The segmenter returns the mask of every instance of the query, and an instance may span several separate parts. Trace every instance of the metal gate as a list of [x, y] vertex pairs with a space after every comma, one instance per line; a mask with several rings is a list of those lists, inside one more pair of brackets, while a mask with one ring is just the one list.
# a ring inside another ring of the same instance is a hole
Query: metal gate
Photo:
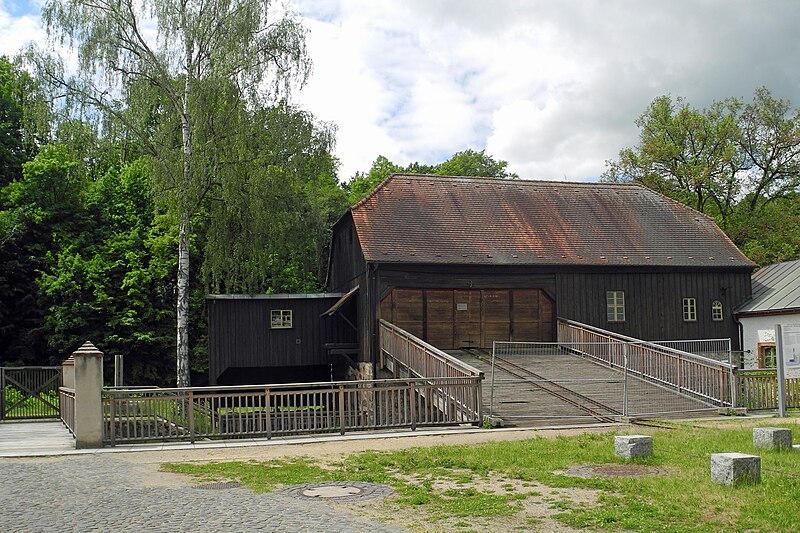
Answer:
[[53, 418], [59, 418], [59, 388], [61, 384], [61, 367], [53, 366], [51, 367], [0, 367], [0, 420], [11, 420]]

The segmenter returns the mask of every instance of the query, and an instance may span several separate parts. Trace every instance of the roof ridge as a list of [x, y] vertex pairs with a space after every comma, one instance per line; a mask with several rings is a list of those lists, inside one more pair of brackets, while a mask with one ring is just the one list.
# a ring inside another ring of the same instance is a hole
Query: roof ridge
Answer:
[[499, 183], [511, 185], [533, 185], [556, 186], [604, 187], [615, 188], [635, 188], [651, 190], [644, 185], [632, 182], [628, 183], [593, 182], [548, 180], [517, 178], [510, 178], [491, 176], [466, 176], [408, 173], [397, 172], [391, 174], [386, 178], [367, 195], [352, 207], [358, 206], [362, 201], [372, 196], [376, 191], [384, 186], [391, 180], [395, 178], [408, 179], [426, 179], [446, 181], [450, 180], [469, 181], [483, 181]]

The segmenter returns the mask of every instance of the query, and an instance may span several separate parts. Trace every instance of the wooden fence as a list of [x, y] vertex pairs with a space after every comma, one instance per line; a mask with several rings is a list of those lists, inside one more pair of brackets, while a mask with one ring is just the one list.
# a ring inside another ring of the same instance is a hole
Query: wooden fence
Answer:
[[[778, 387], [776, 370], [736, 370], [737, 396], [737, 406], [753, 410], [778, 409]], [[800, 378], [790, 378], [785, 380], [786, 408], [800, 408]]]
[[481, 377], [483, 373], [470, 365], [444, 352], [381, 318], [380, 323], [381, 366], [391, 369], [391, 365], [395, 362], [399, 363], [418, 377]]
[[61, 375], [61, 368], [50, 366], [39, 366], [35, 367], [0, 367], [0, 420], [58, 418], [59, 414], [58, 397]]
[[442, 409], [460, 411], [463, 417], [462, 423], [474, 423], [482, 420], [482, 382], [484, 378], [483, 372], [429, 344], [381, 318], [379, 331], [381, 351], [381, 366], [393, 372], [395, 378], [402, 375], [427, 379], [460, 378], [470, 379], [476, 386], [468, 388], [452, 389], [447, 391], [437, 390], [436, 402]]
[[402, 379], [254, 386], [208, 387], [161, 389], [120, 389], [103, 391], [104, 442], [111, 445], [126, 442], [187, 440], [223, 438], [267, 437], [313, 433], [340, 433], [376, 429], [404, 428], [480, 422], [480, 414], [475, 405], [453, 402], [451, 398], [480, 397], [480, 377], [445, 377], [433, 379]]
[[729, 406], [733, 404], [732, 397], [735, 392], [733, 388], [733, 369], [730, 364], [647, 342], [568, 320], [559, 318], [558, 323], [558, 341], [564, 348], [599, 361], [612, 367], [626, 370], [630, 374], [716, 406]]

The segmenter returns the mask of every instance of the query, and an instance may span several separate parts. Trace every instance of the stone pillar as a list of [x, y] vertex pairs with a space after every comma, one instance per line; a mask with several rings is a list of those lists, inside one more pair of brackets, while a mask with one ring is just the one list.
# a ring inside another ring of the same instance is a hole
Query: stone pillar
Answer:
[[84, 345], [71, 355], [74, 359], [75, 418], [74, 427], [74, 433], [76, 441], [76, 448], [102, 448], [103, 434], [102, 393], [103, 385], [103, 354], [92, 343], [87, 341]]
[[62, 385], [64, 388], [75, 389], [75, 360], [73, 354], [70, 357], [62, 362]]

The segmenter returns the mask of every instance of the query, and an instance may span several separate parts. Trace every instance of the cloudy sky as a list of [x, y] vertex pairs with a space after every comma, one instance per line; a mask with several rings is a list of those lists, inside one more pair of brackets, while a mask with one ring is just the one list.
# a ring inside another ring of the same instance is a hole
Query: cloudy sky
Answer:
[[[800, 105], [800, 35], [800, 1], [710, 0], [656, 2], [612, 0], [536, 1], [508, 0], [292, 0], [288, 3], [300, 14], [309, 30], [308, 43], [315, 74], [296, 100], [322, 120], [333, 122], [339, 127], [336, 154], [341, 161], [340, 178], [346, 181], [356, 170], [367, 170], [379, 153], [402, 165], [410, 162], [437, 163], [463, 149], [485, 149], [525, 179], [594, 180], [603, 170], [605, 161], [636, 141], [635, 119], [657, 95], [683, 96], [698, 107], [728, 96], [749, 98], [757, 86], [766, 85], [775, 95]], [[43, 39], [35, 0], [0, 0], [0, 54], [12, 55], [29, 39]]]

